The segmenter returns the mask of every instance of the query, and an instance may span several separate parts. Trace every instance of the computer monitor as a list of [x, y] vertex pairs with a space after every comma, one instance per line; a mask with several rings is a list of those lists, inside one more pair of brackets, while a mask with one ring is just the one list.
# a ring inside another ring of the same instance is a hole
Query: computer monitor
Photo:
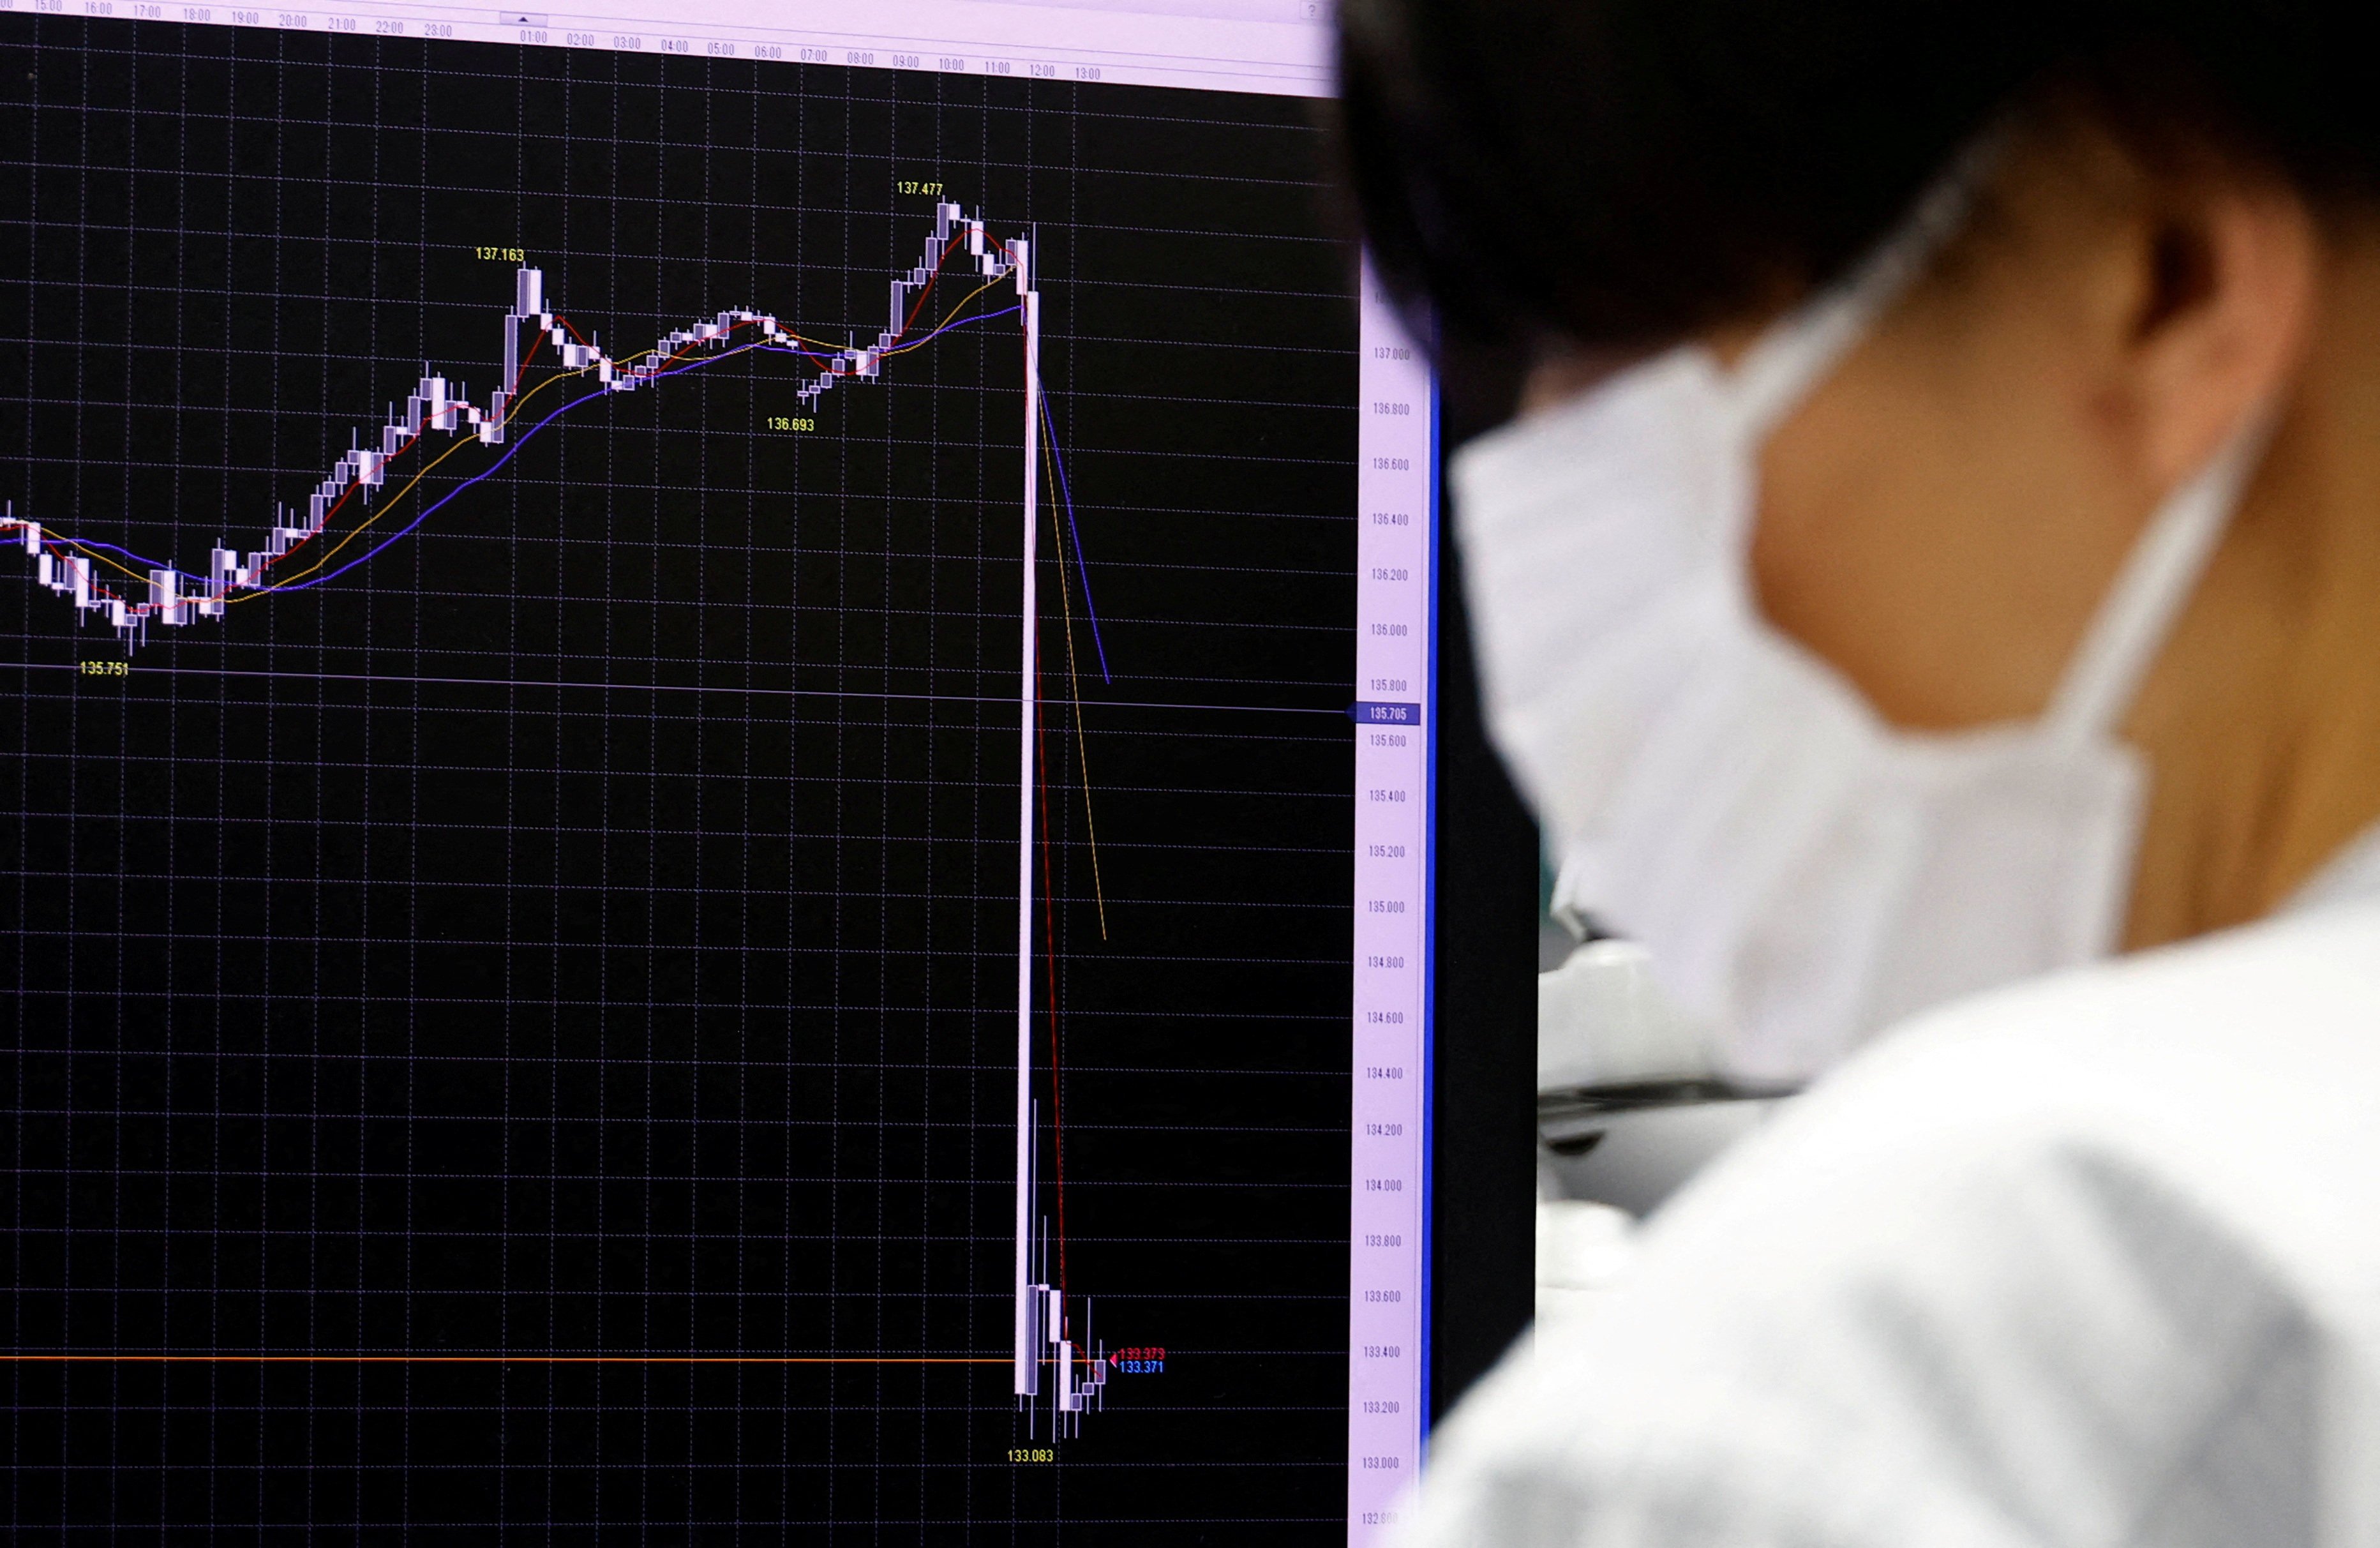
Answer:
[[298, 10], [126, 0], [0, 0], [0, 823], [6, 1019], [9, 1484], [13, 1527], [665, 1542], [1366, 1542], [1419, 1462], [1426, 1396], [1435, 403], [1427, 367], [1326, 213], [1315, 100], [1330, 91], [1328, 18], [1318, 0], [1148, 0], [1135, 5], [580, 0], [573, 12], [373, 0]]

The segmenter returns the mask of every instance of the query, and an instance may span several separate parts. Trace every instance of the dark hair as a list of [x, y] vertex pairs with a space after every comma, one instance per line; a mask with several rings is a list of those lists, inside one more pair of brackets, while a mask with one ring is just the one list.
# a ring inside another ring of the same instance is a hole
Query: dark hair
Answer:
[[1995, 117], [2060, 91], [2073, 92], [2124, 131], [2252, 154], [2322, 197], [2362, 196], [2380, 179], [2380, 94], [2350, 8], [2299, 0], [1342, 0], [1338, 118], [1343, 175], [1378, 263], [1392, 290], [1463, 337], [1495, 345], [1555, 338], [1587, 347], [1644, 347], [1763, 313], [1842, 271], [1888, 232], [1936, 173]]

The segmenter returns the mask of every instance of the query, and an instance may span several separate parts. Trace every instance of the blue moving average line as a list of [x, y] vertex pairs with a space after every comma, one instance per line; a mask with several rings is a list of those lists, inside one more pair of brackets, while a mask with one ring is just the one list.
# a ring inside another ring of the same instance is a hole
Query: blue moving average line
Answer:
[[1079, 536], [1062, 449], [1048, 404], [1048, 393], [1046, 387], [1038, 396], [1048, 444], [1050, 448], [1080, 578], [1103, 682], [1112, 683], [1104, 652], [1095, 603], [1092, 599], [1086, 558]]
[[[177, 626], [194, 616], [221, 617], [232, 591], [308, 591], [343, 576], [411, 534], [466, 491], [504, 470], [520, 447], [569, 412], [591, 401], [756, 349], [792, 355], [820, 367], [823, 374], [800, 389], [805, 403], [835, 384], [839, 376], [877, 379], [882, 360], [919, 348], [953, 328], [1019, 314], [1026, 305], [948, 319], [914, 340], [902, 337], [947, 263], [962, 255], [989, 284], [1023, 270], [1026, 242], [998, 243], [957, 204], [938, 203], [935, 228], [921, 262], [892, 281], [889, 325], [869, 347], [856, 342], [823, 358], [766, 314], [738, 310], [672, 333], [641, 360], [613, 360], [573, 329], [544, 302], [541, 271], [524, 265], [516, 274], [516, 309], [507, 316], [504, 368], [513, 385], [496, 392], [485, 409], [455, 397], [445, 378], [425, 372], [405, 411], [382, 427], [379, 451], [353, 445], [310, 497], [310, 518], [304, 526], [274, 525], [267, 548], [246, 555], [217, 546], [206, 576], [156, 561], [119, 545], [44, 532], [39, 523], [0, 512], [0, 531], [16, 533], [38, 562], [38, 584], [71, 595], [78, 613], [93, 608], [108, 613], [115, 628], [137, 636], [152, 616]], [[486, 445], [510, 444], [491, 466], [465, 479], [354, 558], [306, 579], [273, 584], [265, 578], [272, 565], [328, 531], [329, 520], [346, 498], [382, 486], [390, 459], [417, 444], [429, 428], [472, 433]], [[562, 404], [517, 434], [505, 436], [506, 401], [517, 396], [517, 326], [527, 321], [550, 333], [566, 371], [597, 372], [602, 387]], [[1103, 680], [1112, 684], [1054, 422], [1045, 400], [1038, 408], [1058, 478]], [[93, 557], [112, 554], [148, 572], [146, 602], [111, 591], [79, 551]], [[718, 341], [735, 328], [757, 322], [763, 338], [677, 364], [685, 347]]]

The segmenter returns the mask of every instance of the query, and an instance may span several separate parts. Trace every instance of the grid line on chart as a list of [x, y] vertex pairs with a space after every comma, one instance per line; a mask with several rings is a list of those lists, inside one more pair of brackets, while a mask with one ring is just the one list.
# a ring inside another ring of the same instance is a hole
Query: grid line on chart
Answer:
[[1354, 337], [1346, 260], [1308, 200], [1317, 135], [1293, 100], [7, 14], [0, 104], [0, 187], [28, 272], [0, 274], [0, 493], [22, 518], [176, 555], [257, 529], [424, 372], [494, 386], [484, 323], [520, 249], [606, 343], [729, 306], [771, 306], [814, 333], [866, 324], [932, 202], [891, 186], [919, 176], [1040, 252], [1042, 376], [1078, 531], [1038, 510], [1044, 663], [1095, 601], [1114, 678], [1049, 679], [1031, 697], [1050, 737], [1040, 979], [1060, 1017], [1069, 1266], [1109, 1342], [1169, 1344], [1188, 1375], [1126, 1379], [1062, 1468], [1017, 1468], [1006, 1326], [1019, 565], [1016, 333], [953, 333], [892, 379], [794, 408], [790, 379], [733, 364], [552, 429], [439, 519], [335, 584], [234, 613], [210, 639], [158, 629], [116, 678], [51, 594], [0, 570], [0, 813], [19, 927], [9, 930], [9, 1390], [18, 1434], [76, 1438], [11, 1457], [12, 1530], [421, 1531], [913, 1540], [1204, 1520], [1308, 1530], [1339, 1508], [1345, 1127], [1345, 969], [1353, 651]]

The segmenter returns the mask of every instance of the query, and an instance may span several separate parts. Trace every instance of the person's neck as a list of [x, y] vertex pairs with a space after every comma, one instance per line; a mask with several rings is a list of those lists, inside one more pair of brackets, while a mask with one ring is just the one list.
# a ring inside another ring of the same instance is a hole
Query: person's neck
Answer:
[[2223, 546], [2126, 725], [2127, 736], [2148, 754], [2154, 779], [2127, 932], [2128, 945], [2156, 945], [2256, 918], [2276, 909], [2356, 836], [2380, 822], [2380, 234], [2346, 245], [2329, 274], [2316, 339], [2271, 449]]

